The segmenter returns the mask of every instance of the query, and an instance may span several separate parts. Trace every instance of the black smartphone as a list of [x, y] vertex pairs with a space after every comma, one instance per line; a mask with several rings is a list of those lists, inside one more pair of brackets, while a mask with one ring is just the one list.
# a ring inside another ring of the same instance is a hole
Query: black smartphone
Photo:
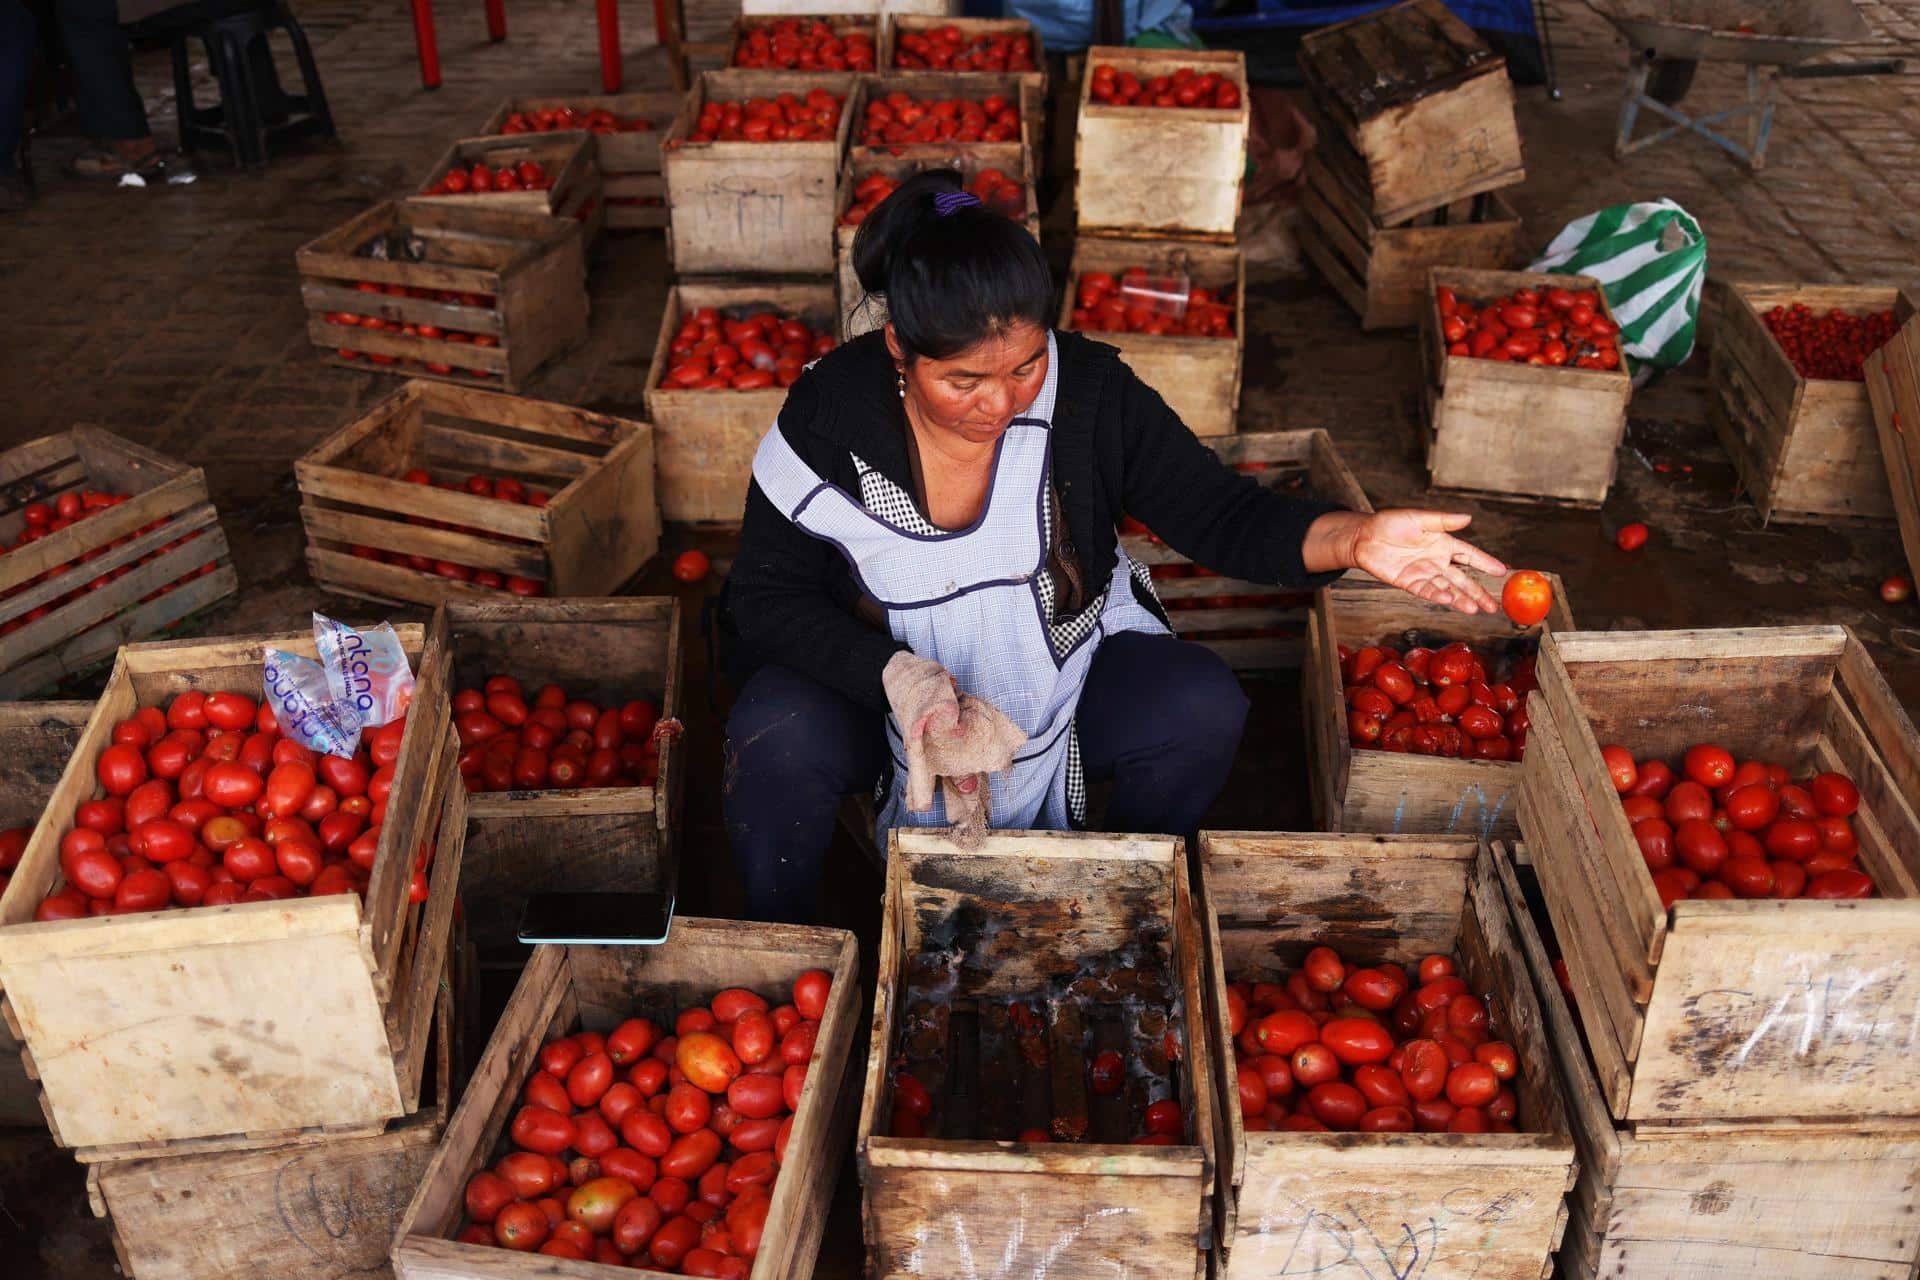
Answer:
[[667, 893], [541, 893], [531, 895], [525, 903], [517, 937], [526, 944], [558, 943], [568, 944], [657, 945], [666, 942], [675, 906], [674, 896]]

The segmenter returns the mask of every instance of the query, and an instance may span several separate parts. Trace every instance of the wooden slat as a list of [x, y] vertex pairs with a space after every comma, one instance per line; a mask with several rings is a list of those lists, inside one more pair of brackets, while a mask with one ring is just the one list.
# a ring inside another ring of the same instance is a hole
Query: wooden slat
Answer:
[[1097, 45], [1086, 52], [1087, 68], [1110, 65], [1145, 79], [1184, 67], [1216, 73], [1240, 87], [1240, 104], [1231, 110], [1124, 107], [1095, 103], [1091, 96], [1092, 74], [1082, 76], [1077, 115], [1075, 204], [1079, 233], [1231, 240], [1241, 208], [1251, 111], [1244, 55], [1236, 51], [1163, 50]]
[[1909, 320], [1895, 337], [1865, 361], [1866, 382], [1877, 435], [1910, 575], [1920, 578], [1920, 316]]

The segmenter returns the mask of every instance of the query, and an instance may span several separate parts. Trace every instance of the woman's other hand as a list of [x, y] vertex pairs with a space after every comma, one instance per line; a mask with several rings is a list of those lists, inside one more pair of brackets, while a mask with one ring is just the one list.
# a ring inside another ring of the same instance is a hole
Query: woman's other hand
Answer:
[[1494, 576], [1507, 573], [1505, 564], [1452, 534], [1472, 523], [1470, 514], [1404, 508], [1371, 514], [1340, 512], [1322, 516], [1309, 530], [1303, 557], [1310, 572], [1358, 567], [1378, 579], [1428, 601], [1468, 613], [1499, 613], [1499, 604], [1466, 570], [1471, 569]]

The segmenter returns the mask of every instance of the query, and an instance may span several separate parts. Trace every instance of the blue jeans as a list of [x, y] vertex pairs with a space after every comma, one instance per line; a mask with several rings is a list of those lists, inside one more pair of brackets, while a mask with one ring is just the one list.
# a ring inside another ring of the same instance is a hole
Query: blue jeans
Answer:
[[[842, 797], [871, 789], [888, 766], [883, 716], [789, 667], [767, 665], [750, 677], [728, 721], [723, 809], [729, 839], [745, 879], [748, 919], [802, 923], [814, 918], [821, 867]], [[1113, 783], [1105, 824], [1112, 831], [1188, 835], [1196, 829], [1230, 774], [1249, 702], [1228, 666], [1208, 649], [1165, 634], [1123, 633], [1104, 640], [1089, 670], [1075, 718], [1087, 781]]]

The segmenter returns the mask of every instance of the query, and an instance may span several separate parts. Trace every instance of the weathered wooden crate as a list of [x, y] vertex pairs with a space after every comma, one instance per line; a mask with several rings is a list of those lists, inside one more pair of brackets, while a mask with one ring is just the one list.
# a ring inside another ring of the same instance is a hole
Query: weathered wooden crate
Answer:
[[[1562, 581], [1550, 574], [1555, 600], [1545, 623], [1519, 630], [1504, 614], [1463, 614], [1427, 602], [1361, 574], [1352, 574], [1316, 594], [1309, 623], [1308, 664], [1301, 683], [1315, 824], [1328, 831], [1463, 835], [1486, 839], [1515, 837], [1519, 830], [1516, 809], [1522, 769], [1519, 762], [1443, 758], [1352, 747], [1350, 740], [1338, 649], [1388, 643], [1404, 650], [1415, 638], [1431, 647], [1464, 640], [1490, 660], [1534, 651], [1546, 629], [1571, 630], [1574, 624]], [[1476, 577], [1497, 600], [1504, 580], [1475, 573]]]
[[[516, 391], [543, 365], [586, 339], [588, 304], [582, 242], [573, 226], [545, 216], [480, 207], [451, 199], [382, 203], [302, 247], [296, 255], [310, 338], [330, 363]], [[388, 233], [404, 233], [424, 245], [424, 262], [377, 260], [359, 255], [363, 246]], [[333, 320], [340, 315], [374, 318], [487, 339], [486, 345], [370, 329]], [[356, 287], [359, 283], [379, 284], [385, 291], [371, 294]], [[458, 303], [439, 300], [445, 292], [462, 295]]]
[[[397, 627], [402, 645], [422, 675], [401, 750], [367, 896], [341, 895], [52, 922], [34, 922], [34, 909], [59, 882], [59, 847], [81, 802], [102, 795], [94, 770], [116, 722], [187, 689], [262, 694], [262, 662], [268, 647], [315, 657], [311, 633], [124, 646], [0, 905], [0, 1011], [21, 1043], [28, 1075], [38, 1081], [53, 1137], [84, 1162], [258, 1148], [286, 1143], [301, 1130], [364, 1134], [418, 1108], [431, 1015], [444, 970], [459, 878], [465, 805], [444, 688], [436, 689], [430, 668], [444, 639], [434, 628]], [[410, 905], [407, 894], [417, 849], [437, 840], [427, 902]]]
[[1236, 431], [1244, 355], [1245, 269], [1239, 248], [1195, 242], [1124, 240], [1083, 236], [1076, 241], [1063, 301], [1059, 328], [1070, 331], [1081, 274], [1097, 270], [1117, 274], [1131, 267], [1144, 267], [1151, 273], [1186, 272], [1195, 287], [1232, 290], [1234, 314], [1232, 338], [1091, 331], [1087, 336], [1115, 347], [1140, 379], [1155, 389], [1195, 435], [1205, 438], [1229, 435]]
[[960, 12], [959, 0], [740, 0], [739, 11], [748, 15], [884, 15], [901, 14], [930, 15], [954, 15]]
[[[659, 889], [677, 852], [673, 822], [684, 781], [679, 740], [662, 736], [658, 779], [655, 786], [469, 793], [461, 894], [469, 936], [482, 948], [513, 946], [525, 898], [538, 892], [647, 892]], [[442, 605], [452, 668], [448, 689], [479, 688], [490, 674], [516, 677], [528, 691], [552, 681], [574, 696], [615, 708], [637, 697], [652, 700], [664, 721], [680, 714], [680, 609], [673, 597], [601, 599], [449, 601]]]
[[1488, 192], [1430, 212], [1396, 227], [1383, 226], [1370, 215], [1364, 197], [1323, 156], [1309, 156], [1301, 199], [1300, 239], [1303, 251], [1360, 319], [1363, 330], [1416, 327], [1427, 296], [1427, 274], [1435, 266], [1501, 270], [1523, 260], [1526, 249], [1522, 220], [1499, 194]]
[[[982, 36], [1015, 34], [1025, 36], [1032, 56], [1033, 70], [1011, 73], [1032, 84], [1044, 99], [1047, 81], [1046, 63], [1041, 35], [1027, 20], [1018, 18], [952, 17], [941, 15], [893, 13], [882, 21], [876, 64], [881, 73], [908, 77], [946, 74], [941, 69], [900, 67], [895, 64], [900, 37], [910, 33], [921, 34], [948, 27], [957, 29], [970, 40]], [[966, 75], [995, 73], [962, 71], [951, 73]]]
[[884, 299], [867, 297], [857, 280], [852, 261], [852, 246], [859, 227], [841, 221], [854, 202], [854, 188], [867, 177], [880, 173], [901, 181], [922, 170], [939, 167], [956, 169], [965, 184], [971, 184], [983, 169], [998, 168], [1024, 187], [1028, 212], [1022, 223], [1038, 243], [1040, 239], [1039, 201], [1028, 161], [1009, 147], [1005, 164], [996, 164], [981, 154], [982, 148], [950, 145], [944, 158], [877, 154], [870, 151], [851, 156], [841, 175], [836, 201], [835, 252], [840, 323], [839, 336], [844, 341], [885, 325], [887, 314]]
[[1920, 577], [1920, 319], [1909, 319], [1892, 341], [1866, 359], [1866, 381], [1882, 457], [1910, 574]]
[[1525, 178], [1512, 86], [1503, 59], [1439, 0], [1413, 0], [1321, 29], [1302, 39], [1299, 60], [1309, 93], [1334, 127], [1330, 134], [1359, 156], [1365, 176], [1364, 201], [1377, 223], [1387, 226], [1479, 193], [1515, 185]]
[[[744, 510], [754, 455], [762, 438], [773, 426], [788, 393], [778, 386], [757, 390], [678, 390], [661, 386], [673, 340], [687, 311], [709, 306], [742, 314], [767, 310], [797, 317], [819, 332], [837, 331], [835, 288], [832, 282], [766, 283], [729, 281], [709, 283], [682, 282], [669, 291], [645, 391], [645, 403], [655, 431], [661, 513], [671, 521], [739, 525]], [[831, 253], [832, 239], [824, 241]]]
[[[1195, 573], [1191, 560], [1150, 533], [1123, 534], [1120, 544], [1133, 561], [1148, 566], [1157, 593], [1177, 634], [1212, 649], [1237, 670], [1262, 670], [1299, 666], [1304, 645], [1310, 594], [1278, 592], [1272, 586], [1219, 576], [1210, 572]], [[1264, 487], [1369, 513], [1374, 508], [1324, 429], [1209, 437], [1205, 442], [1228, 465], [1248, 475]], [[1214, 607], [1214, 600], [1232, 600], [1231, 605]]]
[[[1425, 374], [1426, 463], [1432, 487], [1479, 493], [1500, 500], [1548, 500], [1587, 508], [1603, 502], [1614, 476], [1617, 449], [1624, 436], [1632, 381], [1624, 360], [1616, 370], [1526, 365], [1448, 354], [1440, 331], [1434, 291], [1443, 285], [1476, 304], [1527, 286], [1599, 290], [1599, 284], [1589, 277], [1434, 267], [1418, 314]], [[1613, 321], [1612, 308], [1600, 294], [1602, 310]]]
[[[1188, 894], [1185, 851], [1176, 838], [997, 832], [963, 853], [941, 833], [897, 829], [891, 837], [878, 982], [858, 1141], [869, 1274], [993, 1277], [1097, 1274], [1124, 1257], [1130, 1275], [1197, 1278], [1206, 1275], [1214, 1183], [1215, 1106], [1202, 992], [1202, 942]], [[888, 1136], [897, 1070], [919, 1077], [934, 1102], [924, 1139]], [[1185, 1111], [1185, 1137], [1172, 1146], [1131, 1146], [1147, 1102], [1170, 1094]], [[1119, 1095], [1088, 1096], [1087, 1056], [1109, 1048], [1126, 1051], [1130, 1082]], [[1029, 1126], [1053, 1131], [1051, 1144], [1011, 1141]]]
[[[356, 546], [537, 580], [548, 596], [600, 596], [618, 590], [658, 549], [659, 513], [653, 494], [654, 438], [650, 426], [548, 402], [413, 381], [295, 461], [310, 576], [330, 590], [380, 601], [407, 601], [431, 605], [452, 599], [497, 600], [500, 592], [407, 564], [388, 563], [353, 554]], [[408, 482], [400, 477], [417, 467], [455, 484], [474, 472], [515, 477], [551, 493], [544, 508]], [[456, 527], [432, 528], [410, 522], [416, 516]]]
[[646, 119], [652, 129], [589, 134], [589, 153], [600, 176], [600, 196], [607, 230], [660, 229], [668, 225], [660, 145], [681, 107], [684, 94], [654, 91], [616, 94], [512, 98], [502, 104], [482, 127], [482, 135], [498, 135], [508, 115], [568, 106], [582, 111], [607, 110], [621, 120]]
[[[24, 507], [36, 502], [52, 503], [61, 494], [95, 490], [133, 496], [128, 501], [90, 513], [67, 527], [0, 556], [0, 698], [17, 698], [42, 691], [63, 678], [111, 658], [120, 644], [150, 636], [236, 591], [237, 579], [203, 472], [92, 426], [75, 428], [0, 452], [0, 543], [11, 544], [25, 528]], [[95, 591], [88, 584], [116, 573], [121, 575]]]
[[[887, 72], [859, 77], [849, 105], [848, 160], [852, 164], [882, 156], [922, 159], [946, 164], [958, 150], [974, 156], [982, 163], [1010, 170], [1016, 162], [1026, 165], [1029, 173], [1035, 172], [1046, 101], [1039, 87], [1020, 75], [1000, 73], [930, 72]], [[900, 92], [919, 102], [958, 99], [979, 102], [998, 95], [1016, 104], [1020, 117], [1019, 136], [1015, 141], [959, 143], [953, 141], [922, 144], [862, 143], [867, 103]]]
[[833, 983], [752, 1274], [755, 1280], [804, 1280], [812, 1274], [852, 1115], [849, 1061], [859, 1022], [858, 948], [852, 935], [840, 930], [680, 917], [661, 946], [543, 946], [536, 948], [400, 1225], [392, 1254], [399, 1280], [505, 1280], [537, 1274], [586, 1278], [614, 1275], [612, 1267], [553, 1260], [530, 1269], [528, 1260], [505, 1250], [453, 1241], [464, 1216], [463, 1192], [471, 1175], [492, 1163], [544, 1041], [580, 1028], [605, 1033], [630, 1016], [646, 1016], [668, 1026], [679, 1011], [732, 985], [770, 994], [787, 989], [806, 968], [826, 969]]
[[1574, 1280], [1641, 1275], [1706, 1280], [1712, 1277], [1765, 1276], [1772, 1280], [1879, 1280], [1912, 1276], [1920, 1244], [1911, 1219], [1920, 1184], [1920, 1138], [1910, 1121], [1804, 1123], [1782, 1133], [1713, 1125], [1617, 1124], [1569, 1003], [1557, 981], [1531, 906], [1531, 867], [1516, 867], [1502, 848], [1494, 855], [1522, 956], [1531, 975], [1567, 1100], [1578, 1159], [1578, 1173], [1561, 1253], [1561, 1276]]
[[[865, 34], [874, 42], [877, 68], [880, 39], [880, 23], [877, 14], [833, 14], [811, 10], [803, 14], [742, 14], [733, 20], [725, 60], [727, 69], [762, 71], [789, 77], [789, 83], [800, 87], [802, 93], [812, 87], [813, 78], [820, 73], [820, 69], [760, 68], [738, 66], [737, 60], [742, 46], [754, 29], [768, 27], [779, 21], [792, 18], [825, 22], [836, 35], [844, 39], [847, 35]], [[872, 74], [849, 69], [848, 74]]]
[[836, 184], [849, 133], [857, 76], [822, 72], [805, 78], [805, 89], [820, 88], [845, 99], [837, 137], [830, 141], [770, 142], [720, 141], [694, 144], [687, 139], [706, 101], [739, 101], [794, 92], [797, 85], [791, 72], [733, 70], [701, 74], [667, 137], [663, 162], [670, 212], [668, 243], [674, 271], [681, 275], [741, 273], [828, 276], [832, 271]]
[[[1215, 1274], [1221, 1280], [1257, 1280], [1286, 1274], [1366, 1277], [1373, 1260], [1418, 1267], [1408, 1274], [1485, 1280], [1545, 1280], [1567, 1221], [1565, 1195], [1574, 1185], [1575, 1155], [1568, 1109], [1545, 1027], [1488, 847], [1476, 839], [1409, 836], [1281, 835], [1203, 832], [1199, 837], [1200, 917], [1207, 936], [1210, 1047], [1221, 1090], [1215, 1112], [1220, 1159]], [[1520, 1060], [1518, 1133], [1469, 1135], [1248, 1132], [1236, 1101], [1234, 1046], [1226, 1011], [1227, 982], [1278, 980], [1318, 945], [1332, 946], [1351, 962], [1413, 964], [1429, 953], [1455, 956], [1469, 988], [1489, 1001], [1493, 1034], [1512, 1044]]]
[[1868, 390], [1863, 383], [1802, 377], [1766, 326], [1761, 314], [1769, 308], [1804, 303], [1821, 315], [1834, 308], [1853, 313], [1893, 309], [1902, 302], [1900, 289], [1888, 287], [1729, 282], [1711, 340], [1712, 420], [1743, 484], [1764, 518], [1789, 523], [1824, 523], [1836, 516], [1887, 519], [1895, 515], [1888, 468], [1876, 433]]
[[[1920, 738], [1858, 640], [1844, 627], [1818, 626], [1630, 633], [1553, 632], [1542, 640], [1520, 796], [1520, 819], [1567, 962], [1603, 1093], [1615, 1117], [1640, 1122], [1739, 1121], [1751, 1126], [1782, 1117], [1920, 1116], [1920, 1078], [1900, 1067], [1920, 1043], [1920, 971], [1912, 962], [1920, 950], [1920, 824], [1912, 805], [1920, 793]], [[1602, 763], [1600, 743], [1618, 743], [1641, 757], [1677, 760], [1688, 745], [1716, 741], [1741, 759], [1777, 760], [1796, 775], [1836, 768], [1854, 778], [1863, 799], [1855, 820], [1860, 862], [1882, 896], [1862, 901], [1681, 901], [1664, 910]]]
[[[436, 204], [475, 205], [578, 222], [587, 246], [597, 242], [605, 215], [600, 203], [600, 180], [594, 161], [595, 150], [586, 134], [554, 132], [456, 139], [436, 162], [411, 199]], [[514, 167], [529, 160], [540, 164], [553, 184], [547, 189], [433, 194], [432, 187], [453, 168], [470, 169], [479, 162], [495, 170]]]
[[[1245, 55], [1239, 52], [1100, 46], [1088, 49], [1078, 101], [1075, 196], [1079, 234], [1232, 241], [1241, 206], [1250, 121]], [[1091, 101], [1092, 68], [1109, 64], [1145, 79], [1185, 67], [1218, 73], [1238, 85], [1241, 103], [1232, 109], [1166, 108], [1104, 104]]]

